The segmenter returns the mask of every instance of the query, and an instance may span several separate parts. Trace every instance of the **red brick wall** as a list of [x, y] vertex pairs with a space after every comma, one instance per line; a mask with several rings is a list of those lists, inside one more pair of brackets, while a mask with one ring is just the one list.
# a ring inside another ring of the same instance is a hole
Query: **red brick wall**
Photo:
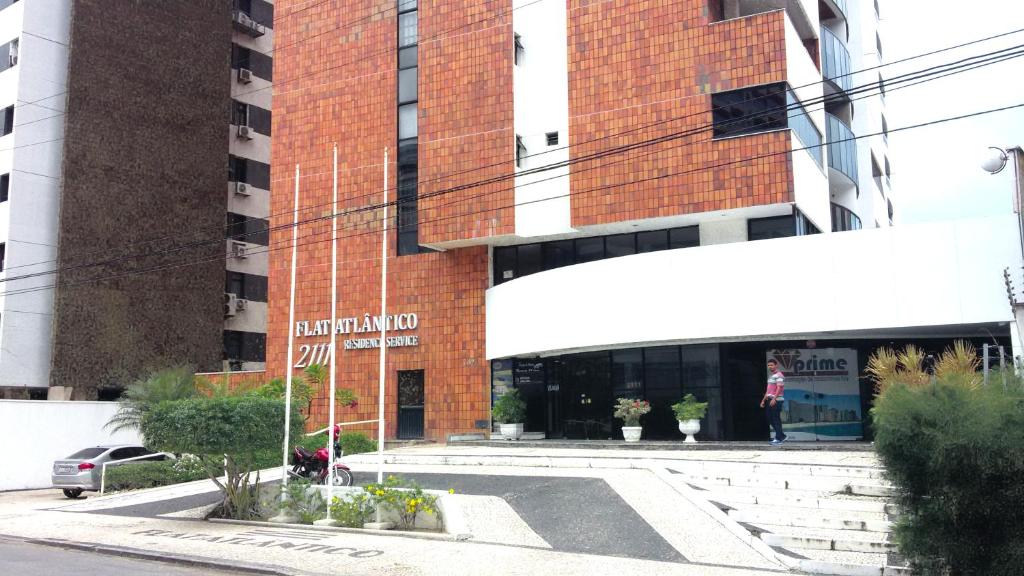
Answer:
[[[420, 50], [419, 57], [419, 100], [420, 194], [428, 194], [511, 174], [514, 170], [513, 90], [512, 86], [513, 44], [511, 0], [419, 1]], [[421, 200], [419, 205], [421, 243], [433, 243], [514, 233], [514, 193], [512, 179], [505, 179], [499, 182], [468, 188]]]
[[[397, 107], [396, 102], [397, 39], [394, 0], [327, 2], [289, 16], [290, 11], [310, 5], [304, 0], [281, 0], [276, 3], [275, 95], [273, 104], [272, 197], [272, 228], [292, 223], [295, 163], [301, 164], [300, 205], [308, 207], [299, 218], [305, 219], [331, 213], [331, 145], [339, 144], [339, 212], [377, 204], [382, 200], [384, 147], [391, 149], [389, 172], [390, 200], [394, 200]], [[486, 247], [396, 258], [394, 233], [389, 237], [388, 284], [388, 314], [415, 313], [419, 315], [419, 347], [389, 348], [386, 373], [386, 436], [395, 437], [397, 370], [425, 370], [425, 427], [428, 438], [444, 439], [447, 434], [473, 430], [475, 421], [489, 418], [489, 369], [484, 357], [484, 293], [488, 279]], [[339, 217], [338, 318], [378, 314], [380, 310], [381, 210], [372, 210]], [[295, 317], [296, 321], [330, 319], [331, 253], [331, 222], [327, 220], [300, 226]], [[267, 377], [282, 376], [287, 369], [291, 228], [273, 231], [270, 267], [267, 354]], [[339, 335], [338, 386], [353, 389], [359, 397], [358, 408], [338, 408], [339, 421], [368, 420], [377, 417], [378, 349], [343, 351]], [[437, 69], [428, 56], [439, 48], [422, 49], [420, 56], [421, 100], [429, 105], [420, 121], [420, 166], [424, 166], [424, 140], [428, 135], [455, 134], [473, 123], [441, 125], [448, 113], [429, 90], [422, 92], [427, 71]], [[314, 404], [310, 428], [320, 428], [327, 420], [327, 397], [323, 393]], [[329, 336], [296, 338], [294, 363], [299, 357], [299, 345], [329, 342]], [[342, 34], [331, 29], [355, 20], [361, 23]], [[424, 24], [428, 14], [420, 13], [420, 38], [431, 34]], [[469, 106], [464, 97], [447, 105]], [[394, 207], [389, 210], [389, 226], [394, 227]], [[357, 427], [375, 436], [375, 426]], [[429, 3], [420, 2], [421, 12], [428, 12]], [[302, 38], [323, 34], [308, 42]]]
[[[571, 152], [573, 159], [614, 147], [692, 130], [711, 124], [711, 92], [786, 80], [784, 13], [775, 12], [714, 24], [709, 21], [706, 2], [608, 0], [600, 2], [569, 0], [569, 67]], [[708, 170], [702, 168], [747, 157], [790, 150], [789, 131], [712, 142], [710, 129], [702, 133], [597, 160], [574, 164], [571, 178], [572, 224], [579, 226], [792, 201], [790, 160], [787, 155]], [[606, 136], [657, 123], [611, 139]]]

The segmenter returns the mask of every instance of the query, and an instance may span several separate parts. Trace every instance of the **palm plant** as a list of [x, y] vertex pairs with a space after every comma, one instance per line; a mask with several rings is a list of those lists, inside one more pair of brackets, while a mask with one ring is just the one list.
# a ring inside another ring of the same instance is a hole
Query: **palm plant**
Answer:
[[198, 394], [194, 381], [195, 377], [193, 369], [186, 367], [175, 367], [157, 371], [129, 385], [119, 401], [118, 410], [104, 426], [114, 432], [139, 428], [144, 414], [160, 402], [190, 398]]

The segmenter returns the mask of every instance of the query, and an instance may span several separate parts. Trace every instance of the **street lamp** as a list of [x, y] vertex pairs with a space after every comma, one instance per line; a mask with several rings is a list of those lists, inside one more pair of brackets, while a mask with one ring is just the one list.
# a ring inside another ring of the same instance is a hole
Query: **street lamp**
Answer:
[[[1021, 177], [1024, 152], [1019, 145], [1006, 150], [996, 147], [990, 147], [991, 155], [980, 164], [983, 169], [993, 175], [1003, 171], [1012, 158], [1015, 185], [1013, 198], [1014, 210], [1018, 217], [1018, 231], [1022, 257], [1024, 257], [1024, 184]], [[1014, 339], [1011, 330], [1015, 360], [1015, 365], [1019, 362], [1021, 357], [1020, 352], [1024, 345], [1021, 341], [1024, 337], [1024, 305], [1017, 302], [1012, 285], [1009, 268], [1004, 271], [1004, 279], [1006, 283], [1015, 325], [1017, 329], [1017, 338]], [[986, 365], [987, 363], [987, 349], [986, 351]]]
[[1018, 214], [1018, 225], [1021, 242], [1022, 257], [1024, 254], [1024, 212], [1022, 208], [1024, 204], [1024, 183], [1021, 178], [1021, 165], [1024, 160], [1024, 150], [1017, 146], [1006, 150], [996, 147], [988, 147], [992, 153], [980, 164], [984, 170], [994, 175], [1003, 171], [1012, 158], [1014, 173], [1015, 186], [1013, 200], [1014, 212]]

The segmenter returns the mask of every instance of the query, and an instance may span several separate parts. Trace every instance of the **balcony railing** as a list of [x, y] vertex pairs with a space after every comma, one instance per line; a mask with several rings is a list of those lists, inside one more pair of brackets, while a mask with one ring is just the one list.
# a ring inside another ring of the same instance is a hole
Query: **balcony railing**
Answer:
[[255, 38], [261, 37], [265, 34], [266, 30], [264, 25], [254, 20], [249, 14], [242, 10], [235, 8], [232, 12], [232, 22], [233, 26], [236, 30]]
[[862, 229], [861, 219], [852, 211], [833, 202], [831, 205], [832, 219], [832, 232], [838, 232], [856, 230]]
[[851, 63], [849, 52], [841, 40], [828, 28], [822, 26], [821, 30], [822, 64], [823, 77], [837, 89], [847, 93], [852, 88]]
[[854, 185], [859, 185], [857, 165], [857, 148], [852, 131], [836, 116], [826, 113], [828, 148], [828, 166], [844, 175], [852, 181]]

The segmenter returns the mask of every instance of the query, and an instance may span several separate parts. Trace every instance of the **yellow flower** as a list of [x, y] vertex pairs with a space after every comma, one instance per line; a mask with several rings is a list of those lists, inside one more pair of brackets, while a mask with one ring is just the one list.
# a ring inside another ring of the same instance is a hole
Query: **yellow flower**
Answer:
[[451, 494], [455, 494], [455, 490], [453, 489], [449, 489], [448, 493]]

